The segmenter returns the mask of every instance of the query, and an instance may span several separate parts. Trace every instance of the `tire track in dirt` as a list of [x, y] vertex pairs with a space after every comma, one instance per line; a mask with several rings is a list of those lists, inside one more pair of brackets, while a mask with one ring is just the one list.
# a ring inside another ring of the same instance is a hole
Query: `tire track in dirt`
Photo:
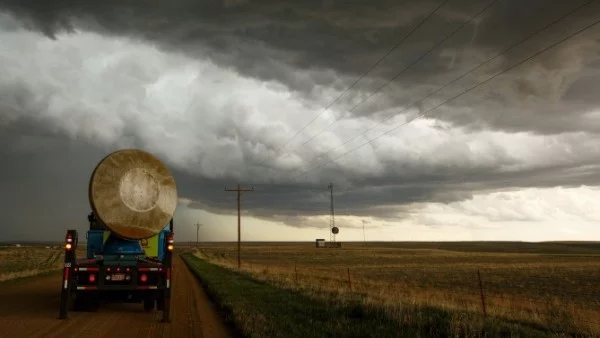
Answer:
[[39, 337], [84, 337], [88, 338], [95, 337], [173, 337], [218, 338], [235, 336], [224, 324], [196, 279], [179, 256], [174, 256], [171, 324], [160, 323], [162, 312], [145, 312], [141, 304], [102, 304], [98, 312], [69, 312], [69, 320], [58, 320], [60, 299], [61, 273], [48, 276], [5, 282], [0, 285], [0, 338]]

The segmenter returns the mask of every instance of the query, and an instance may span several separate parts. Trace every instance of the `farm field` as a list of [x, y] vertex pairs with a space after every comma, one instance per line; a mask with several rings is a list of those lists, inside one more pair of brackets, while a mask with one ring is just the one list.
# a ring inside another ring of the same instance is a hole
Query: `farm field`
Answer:
[[[0, 282], [13, 279], [37, 275], [47, 273], [58, 270], [62, 267], [64, 250], [62, 245], [35, 245], [18, 247], [14, 246], [8, 246], [0, 247]], [[85, 255], [84, 248], [79, 247], [78, 250], [78, 255]]]
[[[342, 302], [346, 299], [360, 299], [364, 307], [381, 307], [392, 317], [404, 322], [419, 321], [418, 306], [445, 310], [456, 315], [449, 324], [456, 330], [474, 333], [484, 324], [485, 318], [519, 323], [522, 327], [531, 327], [567, 336], [600, 336], [600, 243], [561, 242], [545, 243], [466, 243], [344, 243], [341, 249], [314, 248], [314, 243], [242, 243], [242, 270], [252, 277], [286, 289], [296, 290], [315, 299], [331, 298], [333, 293]], [[237, 266], [236, 243], [200, 244], [195, 255], [208, 262], [234, 270]], [[465, 313], [477, 316], [461, 322]]]

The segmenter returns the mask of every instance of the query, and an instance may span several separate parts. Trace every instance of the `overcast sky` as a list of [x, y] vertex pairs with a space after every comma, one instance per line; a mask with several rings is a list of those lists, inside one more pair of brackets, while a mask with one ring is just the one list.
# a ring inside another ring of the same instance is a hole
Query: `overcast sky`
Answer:
[[311, 240], [328, 237], [329, 207], [328, 183], [333, 182], [339, 240], [363, 240], [363, 223], [367, 240], [600, 240], [600, 72], [600, 18], [600, 1], [497, 0], [375, 1], [273, 1], [216, 0], [208, 1], [28, 1], [0, 0], [0, 210], [5, 222], [0, 240], [61, 239], [67, 227], [85, 230], [88, 211], [87, 184], [93, 167], [110, 151], [133, 146], [154, 153], [168, 165], [176, 179], [180, 201], [176, 218], [179, 239], [195, 239], [195, 222], [202, 222], [202, 240], [236, 240], [235, 193], [222, 191], [239, 183], [256, 191], [243, 195], [243, 240]]

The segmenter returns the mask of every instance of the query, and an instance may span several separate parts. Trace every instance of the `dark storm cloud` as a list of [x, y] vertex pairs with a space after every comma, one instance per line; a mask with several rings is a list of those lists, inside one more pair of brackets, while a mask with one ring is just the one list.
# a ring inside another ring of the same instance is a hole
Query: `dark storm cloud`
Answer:
[[[515, 132], [531, 131], [544, 134], [557, 134], [583, 130], [593, 133], [600, 132], [600, 122], [586, 115], [595, 108], [595, 84], [600, 82], [600, 74], [590, 75], [585, 68], [600, 58], [600, 25], [589, 31], [585, 36], [570, 40], [529, 62], [430, 112], [438, 104], [481, 82], [600, 17], [600, 4], [593, 3], [449, 87], [428, 98], [434, 92], [500, 52], [569, 12], [581, 6], [585, 1], [499, 1], [474, 21], [467, 24], [447, 41], [417, 63], [413, 63], [486, 6], [488, 2], [468, 0], [450, 1], [354, 88], [338, 102], [337, 107], [353, 110], [349, 116], [372, 116], [381, 119], [391, 115], [373, 113], [392, 108], [392, 114], [410, 114], [409, 107], [439, 119], [476, 130], [497, 129]], [[381, 0], [377, 2], [305, 1], [291, 2], [269, 1], [184, 1], [164, 2], [152, 1], [120, 2], [64, 1], [2, 1], [3, 6], [27, 19], [31, 24], [50, 36], [57, 32], [79, 27], [120, 36], [132, 36], [157, 42], [165, 48], [179, 50], [191, 56], [209, 57], [216, 63], [234, 68], [243, 75], [282, 82], [300, 96], [328, 104], [333, 98], [323, 96], [317, 85], [334, 87], [343, 90], [432, 11], [441, 1], [405, 1]], [[365, 97], [398, 75], [397, 79], [365, 102]]]
[[[3, 6], [31, 21], [34, 26], [51, 36], [56, 31], [69, 30], [76, 26], [111, 34], [133, 36], [158, 42], [167, 48], [177, 48], [191, 55], [209, 56], [217, 63], [233, 67], [242, 74], [267, 80], [278, 80], [305, 95], [313, 95], [315, 85], [334, 85], [341, 90], [345, 88], [439, 5], [441, 1], [405, 1], [382, 0], [347, 3], [338, 1], [300, 1], [296, 2], [264, 1], [249, 2], [189, 1], [160, 2], [156, 1], [116, 2], [68, 1], [2, 1]], [[584, 3], [579, 1], [498, 1], [487, 11], [472, 22], [464, 24], [490, 2], [455, 0], [446, 4], [379, 65], [356, 89], [368, 92], [384, 84], [401, 70], [411, 65], [394, 83], [381, 91], [386, 95], [378, 95], [355, 110], [354, 115], [368, 115], [379, 109], [414, 102], [514, 43]], [[469, 77], [459, 83], [464, 86], [479, 82], [482, 75], [489, 75], [540, 49], [544, 42], [552, 42], [561, 32], [574, 30], [599, 16], [600, 6], [591, 4], [570, 18], [553, 27], [546, 35], [542, 34], [487, 68], [483, 68], [477, 77]], [[520, 119], [515, 122], [493, 119], [499, 109], [487, 109], [491, 114], [479, 115], [480, 122], [472, 121], [473, 115], [460, 112], [460, 108], [472, 104], [474, 94], [467, 96], [466, 102], [457, 103], [457, 112], [444, 117], [460, 124], [490, 125], [510, 129], [553, 129], [565, 123], [557, 115], [555, 124], [540, 127], [535, 123], [538, 116], [549, 107], [540, 107], [527, 119]], [[544, 100], [550, 100], [561, 93], [543, 91], [536, 79], [520, 78], [503, 84], [509, 92], [516, 88], [516, 96], [536, 96]], [[569, 56], [560, 54], [577, 46], [566, 44], [549, 53], [545, 63], [554, 62], [557, 68], [564, 68]], [[461, 25], [465, 26], [441, 46], [418, 63], [413, 63]], [[598, 42], [589, 53], [579, 58], [598, 58]], [[512, 94], [497, 98], [498, 105], [515, 100]], [[353, 107], [357, 100], [349, 94], [343, 101], [353, 101], [346, 108]], [[564, 81], [560, 74], [547, 74], [551, 80]], [[572, 108], [568, 106], [559, 106], [554, 116]], [[298, 74], [312, 70], [310, 78]], [[572, 128], [586, 128], [587, 124], [575, 124]], [[325, 73], [325, 69], [332, 69], [336, 73]], [[517, 105], [515, 109], [521, 111], [526, 109]], [[336, 81], [341, 75], [345, 82]], [[437, 97], [446, 97], [442, 91]]]
[[33, 124], [20, 122], [7, 127], [0, 129], [0, 158], [3, 162], [0, 167], [1, 187], [0, 202], [4, 224], [2, 239], [32, 240], [59, 240], [67, 229], [86, 229], [86, 216], [89, 211], [89, 204], [87, 198], [87, 184], [89, 176], [102, 152], [88, 145], [73, 141], [59, 134], [52, 133]]
[[[343, 90], [435, 8], [441, 1], [368, 1], [347, 3], [342, 1], [134, 1], [0, 1], [0, 6], [15, 14], [33, 30], [39, 30], [53, 39], [61, 31], [90, 30], [113, 36], [129, 36], [157, 43], [166, 50], [176, 50], [192, 57], [209, 58], [246, 76], [281, 82], [306, 99], [318, 100], [321, 105], [308, 101], [315, 113], [334, 98], [323, 96], [319, 85]], [[297, 226], [304, 226], [303, 217], [329, 213], [328, 181], [335, 181], [336, 214], [400, 219], [410, 214], [407, 204], [423, 202], [450, 202], [470, 198], [474, 192], [501, 188], [573, 185], [598, 182], [598, 158], [592, 143], [585, 152], [578, 147], [584, 138], [566, 139], [568, 150], [559, 155], [576, 153], [563, 162], [507, 171], [503, 167], [517, 166], [521, 160], [503, 150], [493, 149], [491, 162], [462, 164], [430, 163], [425, 158], [379, 159], [385, 167], [378, 173], [357, 173], [341, 166], [320, 170], [318, 183], [304, 185], [280, 184], [259, 184], [243, 200], [244, 210], [260, 218], [282, 220]], [[81, 226], [87, 211], [87, 180], [93, 167], [109, 150], [86, 142], [80, 133], [67, 138], [42, 118], [12, 122], [23, 106], [42, 116], [45, 109], [28, 86], [2, 83], [0, 89], [0, 146], [2, 187], [7, 189], [1, 200], [7, 219], [17, 225], [6, 236], [22, 237], [34, 229], [44, 236], [49, 220], [59, 227]], [[580, 130], [599, 132], [600, 122], [586, 115], [600, 104], [596, 90], [600, 77], [598, 28], [581, 38], [574, 39], [430, 114], [438, 118], [474, 130], [502, 130], [554, 134]], [[499, 1], [476, 22], [468, 24], [442, 46], [402, 74], [394, 83], [352, 112], [353, 117], [371, 116], [374, 112], [398, 106], [397, 111], [427, 95], [540, 28], [580, 5], [585, 1]], [[233, 170], [243, 166], [242, 182], [248, 182], [249, 163], [257, 163], [257, 137], [274, 132], [247, 128], [232, 116], [212, 129], [215, 138], [229, 145], [214, 151], [229, 155], [234, 146], [241, 150], [241, 161], [223, 169], [228, 174], [214, 179], [204, 171], [199, 173], [167, 158], [177, 180], [180, 197], [192, 200], [191, 206], [219, 213], [232, 213], [235, 209], [235, 193], [222, 191], [239, 181]], [[451, 1], [347, 95], [340, 105], [348, 109], [381, 86], [490, 3], [473, 0]], [[435, 96], [435, 100], [416, 105], [422, 112], [449, 98], [600, 17], [600, 6], [596, 2], [562, 23]], [[122, 127], [117, 123], [107, 133], [134, 147], [148, 146], [135, 132], [137, 119]], [[16, 30], [16, 23], [5, 21], [2, 30]], [[432, 155], [454, 154], [449, 145]], [[270, 149], [280, 145], [262, 141]], [[302, 117], [307, 123], [313, 116]], [[201, 144], [211, 145], [203, 138]]]
[[[347, 215], [361, 217], [376, 217], [383, 220], [397, 221], [411, 216], [411, 212], [417, 211], [420, 203], [428, 202], [447, 203], [470, 199], [474, 192], [499, 189], [536, 188], [544, 188], [557, 186], [570, 187], [578, 187], [584, 182], [593, 182], [600, 179], [600, 165], [593, 159], [586, 163], [581, 163], [579, 167], [568, 164], [505, 173], [493, 168], [464, 170], [460, 173], [450, 171], [444, 174], [430, 175], [415, 173], [404, 178], [394, 175], [353, 183], [353, 186], [334, 186], [335, 215]], [[307, 221], [307, 217], [328, 214], [330, 210], [330, 193], [327, 186], [265, 185], [253, 186], [255, 191], [244, 193], [242, 199], [243, 210], [246, 215], [272, 220], [278, 220], [298, 227], [312, 227], [314, 223]], [[235, 186], [226, 181], [207, 181], [178, 172], [177, 177], [181, 195], [194, 201], [188, 207], [201, 209], [216, 213], [236, 214], [236, 192], [224, 192], [224, 188], [235, 190]], [[242, 185], [241, 189], [250, 189], [252, 185]]]
[[[5, 238], [60, 238], [66, 228], [86, 229], [85, 216], [89, 211], [87, 196], [87, 185], [89, 176], [97, 162], [113, 149], [102, 148], [82, 141], [70, 139], [22, 121], [3, 128], [0, 137], [0, 156], [4, 162], [0, 169], [3, 192], [0, 202], [6, 222], [16, 226], [6, 229]], [[382, 220], [396, 221], [407, 217], [419, 207], [410, 207], [411, 203], [430, 202], [448, 203], [470, 198], [475, 191], [520, 187], [579, 186], [580, 182], [600, 179], [600, 166], [593, 160], [580, 163], [579, 167], [567, 164], [513, 172], [500, 172], [494, 168], [441, 172], [427, 174], [415, 172], [404, 176], [393, 175], [355, 182], [349, 185], [334, 185], [334, 195], [337, 215], [350, 215], [360, 217], [376, 217]], [[254, 186], [255, 191], [244, 194], [242, 203], [245, 214], [298, 227], [314, 226], [314, 222], [309, 222], [308, 217], [327, 214], [329, 210], [330, 196], [326, 185], [273, 185], [263, 184]], [[179, 196], [191, 200], [190, 208], [198, 208], [221, 214], [235, 214], [236, 193], [223, 191], [235, 188], [235, 181], [227, 179], [219, 180], [210, 180], [175, 169], [173, 173], [177, 182]], [[242, 184], [242, 188], [251, 188], [246, 184]]]

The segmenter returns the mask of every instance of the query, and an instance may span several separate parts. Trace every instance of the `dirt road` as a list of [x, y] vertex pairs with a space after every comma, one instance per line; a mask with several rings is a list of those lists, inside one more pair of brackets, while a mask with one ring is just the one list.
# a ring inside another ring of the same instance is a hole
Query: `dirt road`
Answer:
[[128, 338], [141, 337], [203, 337], [207, 338], [230, 337], [231, 335], [208, 300], [206, 295], [182, 260], [177, 256], [174, 260], [172, 319], [170, 324], [159, 323], [161, 312], [145, 313], [141, 304], [103, 304], [97, 313], [79, 312], [70, 312], [68, 321], [58, 320], [61, 278], [60, 274], [9, 282], [0, 284], [0, 338], [48, 337], [124, 337]]

